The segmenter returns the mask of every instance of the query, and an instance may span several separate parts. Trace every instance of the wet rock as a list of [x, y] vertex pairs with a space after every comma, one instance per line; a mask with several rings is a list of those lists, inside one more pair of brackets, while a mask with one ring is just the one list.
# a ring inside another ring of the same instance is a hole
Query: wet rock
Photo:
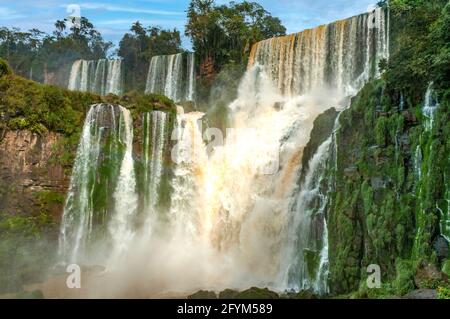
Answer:
[[225, 289], [219, 293], [219, 299], [235, 299], [236, 297], [239, 293], [240, 292], [235, 290], [229, 289]]
[[433, 247], [440, 262], [441, 261], [445, 259], [448, 258], [449, 254], [449, 244], [446, 239], [442, 236], [437, 236], [435, 240], [433, 242]]
[[447, 260], [443, 263], [442, 267], [442, 271], [445, 275], [450, 276], [450, 259], [448, 260]]
[[217, 299], [217, 296], [215, 292], [214, 291], [210, 291], [200, 290], [191, 295], [186, 298], [191, 299]]
[[371, 180], [371, 185], [374, 190], [376, 190], [381, 189], [385, 187], [385, 183], [382, 178], [378, 177], [372, 177]]
[[435, 265], [431, 264], [422, 264], [417, 271], [414, 278], [414, 282], [417, 288], [427, 288], [436, 286], [437, 284], [438, 283], [444, 279], [442, 274], [438, 268]]
[[[52, 160], [55, 148], [61, 138], [60, 134], [51, 132], [41, 135], [26, 130], [12, 131], [8, 130], [3, 133], [3, 137], [0, 141], [0, 211], [9, 214], [15, 214], [38, 215], [42, 209], [36, 202], [36, 195], [41, 192], [45, 191], [55, 193], [64, 196], [68, 187], [70, 176], [67, 176], [63, 167]], [[63, 209], [63, 203], [50, 203], [46, 208], [58, 221]]]
[[275, 292], [271, 291], [267, 288], [261, 288], [253, 287], [238, 293], [235, 298], [236, 299], [278, 299], [279, 295]]
[[297, 293], [294, 298], [297, 299], [318, 299], [317, 295], [312, 291], [310, 290], [304, 290]]
[[418, 290], [414, 290], [403, 296], [402, 299], [437, 299], [437, 291], [434, 289], [416, 289]]
[[358, 175], [358, 168], [355, 166], [351, 166], [344, 169], [344, 174], [348, 177], [354, 177]]

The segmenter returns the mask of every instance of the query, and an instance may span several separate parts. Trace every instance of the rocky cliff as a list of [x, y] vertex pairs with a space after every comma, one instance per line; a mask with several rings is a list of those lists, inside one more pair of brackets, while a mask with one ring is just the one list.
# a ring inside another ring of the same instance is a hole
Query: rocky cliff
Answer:
[[47, 133], [41, 136], [28, 130], [19, 130], [17, 131], [6, 131], [0, 142], [0, 211], [10, 215], [38, 215], [42, 210], [46, 210], [54, 217], [55, 221], [59, 219], [63, 204], [63, 199], [67, 189], [70, 176], [67, 175], [63, 167], [54, 159], [54, 153], [61, 138], [60, 134], [52, 132]]

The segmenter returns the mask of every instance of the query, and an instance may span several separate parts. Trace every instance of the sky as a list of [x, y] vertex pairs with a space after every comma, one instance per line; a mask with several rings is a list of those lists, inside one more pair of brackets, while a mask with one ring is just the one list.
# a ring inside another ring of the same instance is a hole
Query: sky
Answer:
[[[183, 48], [191, 49], [191, 44], [188, 38], [184, 36], [184, 26], [186, 22], [186, 11], [190, 0], [110, 0], [106, 1], [94, 0], [90, 1], [62, 0], [0, 0], [0, 26], [15, 27], [25, 30], [36, 28], [49, 33], [54, 30], [54, 21], [63, 19], [69, 15], [68, 8], [71, 3], [79, 6], [81, 16], [87, 17], [101, 33], [105, 39], [117, 45], [121, 38], [129, 29], [132, 23], [138, 20], [146, 26], [155, 25], [165, 28], [176, 28], [182, 32]], [[294, 33], [309, 28], [368, 11], [378, 0], [253, 0], [261, 5], [274, 16], [279, 17], [289, 33]], [[230, 1], [216, 0], [216, 4], [226, 4]]]

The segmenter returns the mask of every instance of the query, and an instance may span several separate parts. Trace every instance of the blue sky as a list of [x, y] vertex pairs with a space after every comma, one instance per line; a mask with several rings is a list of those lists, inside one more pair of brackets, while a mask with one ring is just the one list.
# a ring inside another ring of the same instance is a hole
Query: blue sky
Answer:
[[[68, 15], [66, 7], [70, 4], [76, 4], [80, 5], [81, 15], [89, 19], [103, 35], [105, 39], [112, 41], [116, 44], [134, 21], [140, 20], [144, 25], [156, 25], [166, 28], [178, 28], [183, 34], [186, 21], [186, 12], [190, 0], [111, 0], [107, 1], [93, 0], [80, 1], [72, 0], [0, 0], [0, 26], [17, 27], [26, 30], [33, 28], [37, 28], [43, 31], [50, 32], [54, 30], [54, 22], [58, 19], [62, 19]], [[252, 0], [259, 3], [273, 15], [279, 17], [287, 29], [288, 33], [292, 33], [367, 11], [377, 0]], [[183, 46], [188, 49], [191, 47], [189, 40], [183, 36]], [[216, 3], [224, 4], [230, 1], [216, 0]]]

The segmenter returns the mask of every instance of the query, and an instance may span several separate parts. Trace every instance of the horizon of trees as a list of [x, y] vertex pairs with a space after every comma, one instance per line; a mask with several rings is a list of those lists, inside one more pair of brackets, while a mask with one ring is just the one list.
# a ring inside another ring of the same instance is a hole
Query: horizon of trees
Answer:
[[[15, 28], [0, 27], [0, 57], [5, 58], [16, 74], [42, 82], [52, 82], [48, 77], [54, 72], [69, 71], [67, 65], [78, 59], [98, 59], [116, 56], [123, 59], [125, 67], [125, 79], [128, 87], [143, 90], [146, 75], [151, 58], [156, 55], [180, 53], [187, 50], [182, 47], [180, 30], [175, 29], [165, 29], [155, 25], [145, 26], [138, 21], [132, 24], [129, 31], [123, 35], [117, 47], [114, 47], [112, 42], [104, 40], [101, 34], [86, 17], [82, 17], [77, 27], [67, 19], [55, 21], [55, 30], [48, 34], [36, 28], [26, 31]], [[187, 19], [185, 35], [189, 37], [200, 62], [212, 58], [215, 71], [219, 71], [225, 64], [244, 64], [252, 44], [266, 38], [285, 34], [286, 29], [278, 18], [272, 16], [259, 3], [246, 1], [238, 2], [231, 1], [228, 5], [218, 5], [212, 0], [191, 0], [187, 13]]]

